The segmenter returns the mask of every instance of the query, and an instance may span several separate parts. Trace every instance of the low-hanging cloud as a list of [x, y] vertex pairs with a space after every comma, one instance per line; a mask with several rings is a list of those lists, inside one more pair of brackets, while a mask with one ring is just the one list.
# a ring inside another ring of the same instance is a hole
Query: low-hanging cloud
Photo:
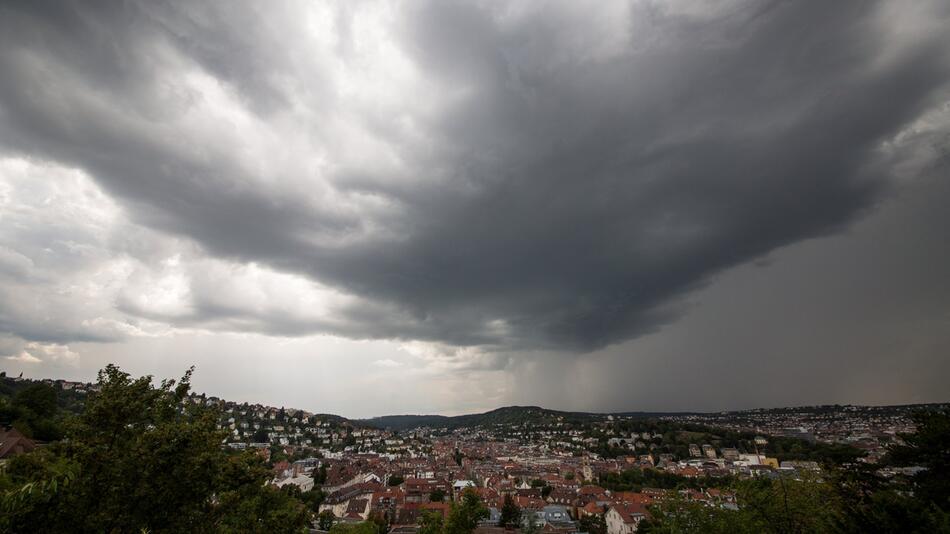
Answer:
[[[613, 2], [588, 11], [573, 2], [506, 4], [437, 2], [328, 5], [292, 2], [195, 5], [187, 2], [14, 3], [0, 8], [0, 151], [82, 169], [120, 205], [133, 223], [193, 242], [211, 262], [264, 267], [299, 284], [301, 277], [333, 295], [315, 313], [262, 303], [280, 290], [251, 297], [215, 276], [187, 275], [188, 303], [166, 312], [142, 303], [141, 293], [120, 293], [115, 306], [129, 316], [174, 324], [288, 335], [327, 333], [356, 338], [391, 338], [463, 346], [588, 351], [642, 335], [677, 319], [679, 297], [707, 283], [715, 274], [797, 241], [838, 231], [873, 206], [888, 190], [893, 170], [881, 147], [945, 99], [950, 72], [947, 4], [927, 1], [903, 7], [883, 2], [775, 3], [737, 1], [708, 9], [678, 2]], [[29, 258], [0, 248], [0, 269], [29, 271]]]

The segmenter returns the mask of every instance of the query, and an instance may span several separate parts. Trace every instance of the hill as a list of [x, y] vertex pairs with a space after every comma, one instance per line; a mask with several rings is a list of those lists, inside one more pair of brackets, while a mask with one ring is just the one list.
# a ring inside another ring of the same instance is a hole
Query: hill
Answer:
[[482, 413], [453, 416], [431, 415], [402, 415], [384, 416], [358, 421], [362, 424], [392, 430], [402, 430], [426, 426], [433, 428], [452, 428], [503, 425], [517, 425], [529, 422], [536, 424], [551, 424], [587, 421], [604, 418], [604, 415], [578, 412], [565, 412], [547, 409], [536, 406], [508, 406]]

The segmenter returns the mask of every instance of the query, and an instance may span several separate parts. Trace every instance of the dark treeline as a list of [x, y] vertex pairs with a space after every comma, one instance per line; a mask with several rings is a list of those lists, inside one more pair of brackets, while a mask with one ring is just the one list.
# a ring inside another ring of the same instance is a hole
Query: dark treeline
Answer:
[[601, 487], [613, 491], [640, 491], [644, 488], [671, 489], [696, 489], [716, 487], [729, 487], [734, 481], [734, 477], [730, 476], [718, 477], [687, 477], [667, 472], [649, 468], [645, 469], [635, 468], [618, 473], [605, 473], [599, 477], [598, 483]]
[[303, 495], [264, 484], [271, 472], [258, 455], [248, 452], [233, 452], [221, 446], [226, 434], [217, 428], [217, 410], [184, 401], [190, 389], [190, 371], [179, 381], [167, 380], [155, 388], [150, 377], [133, 378], [111, 365], [99, 373], [100, 393], [90, 393], [79, 415], [50, 411], [50, 386], [34, 385], [16, 392], [4, 408], [18, 423], [27, 422], [38, 436], [64, 437], [33, 452], [12, 457], [0, 472], [0, 532], [305, 532], [323, 495], [317, 490]]
[[[741, 432], [698, 424], [663, 421], [623, 420], [614, 423], [610, 429], [611, 433], [596, 429], [589, 432], [590, 436], [606, 439], [607, 436], [618, 432], [628, 434], [632, 432], [656, 434], [658, 438], [637, 438], [630, 441], [642, 441], [656, 446], [653, 452], [659, 454], [668, 453], [680, 458], [689, 458], [689, 445], [708, 443], [717, 448], [736, 448], [742, 453], [759, 453], [774, 457], [780, 461], [793, 460], [808, 460], [823, 463], [843, 464], [855, 461], [864, 453], [851, 446], [840, 444], [814, 443], [794, 438], [769, 436], [767, 445], [757, 446], [754, 442], [755, 434], [750, 432]], [[606, 458], [613, 458], [630, 454], [629, 450], [623, 447], [611, 447], [605, 441], [592, 450]]]
[[0, 426], [13, 427], [27, 437], [42, 441], [54, 441], [63, 438], [63, 423], [69, 416], [82, 412], [83, 398], [75, 392], [60, 390], [42, 382], [26, 381], [16, 381], [0, 376]]
[[[640, 525], [640, 531], [648, 533], [773, 533], [777, 534], [834, 533], [950, 533], [950, 412], [930, 410], [913, 415], [918, 432], [901, 436], [901, 440], [892, 445], [882, 464], [874, 465], [857, 462], [835, 463], [840, 459], [832, 449], [814, 449], [824, 466], [821, 472], [788, 474], [744, 480], [707, 480], [698, 482], [729, 489], [735, 496], [737, 507], [711, 506], [688, 500], [682, 495], [651, 507], [652, 518]], [[620, 486], [635, 487], [648, 481], [652, 484], [674, 484], [674, 479], [648, 479], [644, 473], [626, 472], [616, 478]], [[917, 466], [915, 474], [884, 476], [881, 467]], [[828, 458], [820, 458], [821, 451], [832, 451]]]

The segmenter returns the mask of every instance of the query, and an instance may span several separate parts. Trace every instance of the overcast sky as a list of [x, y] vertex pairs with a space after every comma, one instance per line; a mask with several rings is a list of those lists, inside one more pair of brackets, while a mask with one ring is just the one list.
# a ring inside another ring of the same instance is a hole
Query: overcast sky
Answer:
[[289, 406], [354, 417], [395, 413], [463, 413], [518, 403], [577, 410], [711, 410], [826, 403], [898, 403], [950, 401], [950, 5], [944, 0], [803, 2], [729, 1], [310, 2], [44, 1], [0, 2], [0, 367], [9, 374], [89, 380], [109, 361], [137, 374], [175, 377], [194, 364], [196, 389], [229, 399]]

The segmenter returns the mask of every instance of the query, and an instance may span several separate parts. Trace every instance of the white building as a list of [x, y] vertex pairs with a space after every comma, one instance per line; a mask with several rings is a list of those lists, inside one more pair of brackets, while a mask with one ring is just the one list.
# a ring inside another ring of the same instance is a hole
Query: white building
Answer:
[[610, 507], [605, 516], [605, 520], [608, 534], [631, 534], [637, 531], [638, 525], [646, 516], [646, 512], [645, 507], [641, 504], [618, 504]]

